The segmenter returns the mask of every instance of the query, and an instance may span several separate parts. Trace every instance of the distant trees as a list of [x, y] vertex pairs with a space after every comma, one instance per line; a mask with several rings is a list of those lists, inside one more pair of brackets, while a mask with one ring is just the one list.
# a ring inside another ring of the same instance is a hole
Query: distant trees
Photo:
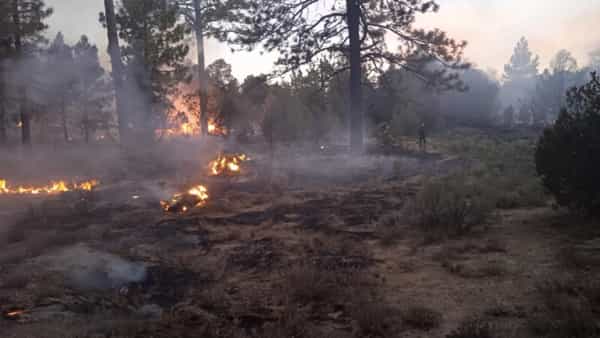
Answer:
[[503, 82], [504, 80], [503, 94], [505, 103], [510, 104], [514, 104], [523, 99], [529, 97], [531, 91], [535, 86], [535, 80], [538, 74], [539, 58], [537, 55], [534, 56], [529, 47], [529, 43], [524, 36], [517, 43], [509, 62], [504, 67]]
[[446, 121], [450, 126], [454, 125], [474, 127], [488, 127], [492, 125], [496, 122], [496, 117], [501, 108], [500, 97], [500, 83], [481, 70], [474, 68], [465, 71], [461, 73], [461, 77], [468, 88], [468, 90], [460, 92], [449, 92], [441, 94], [441, 102], [442, 112]]
[[600, 78], [593, 72], [591, 81], [583, 86], [571, 88], [567, 95], [567, 106], [560, 113], [558, 119], [554, 125], [545, 130], [537, 145], [535, 160], [538, 174], [542, 177], [542, 181], [545, 186], [556, 198], [557, 203], [577, 211], [583, 211], [589, 214], [600, 215], [600, 164], [596, 155], [600, 152]]
[[[5, 57], [4, 70], [4, 79], [0, 96], [5, 101], [11, 96], [16, 102], [16, 106], [19, 112], [19, 119], [21, 126], [21, 139], [23, 144], [31, 144], [31, 123], [32, 111], [30, 93], [34, 84], [32, 68], [24, 65], [44, 40], [42, 33], [47, 27], [43, 21], [52, 14], [52, 9], [46, 7], [44, 0], [8, 0], [2, 2], [0, 14], [0, 24], [4, 33], [0, 33], [0, 38], [4, 52], [1, 56]], [[11, 57], [13, 63], [10, 69], [6, 68], [6, 57]], [[5, 114], [7, 109], [3, 107], [0, 111]], [[15, 95], [6, 95], [12, 91]], [[0, 131], [0, 133], [5, 135], [6, 131]], [[5, 117], [0, 116], [3, 122]]]
[[[312, 63], [322, 54], [345, 60], [335, 71], [349, 70], [349, 114], [352, 148], [359, 152], [363, 147], [363, 95], [361, 83], [363, 71], [378, 69], [391, 64], [415, 72], [419, 77], [431, 84], [453, 87], [459, 84], [456, 74], [447, 72], [446, 67], [430, 68], [430, 62], [437, 62], [450, 68], [464, 68], [469, 65], [462, 62], [462, 52], [466, 43], [453, 40], [440, 30], [426, 30], [414, 28], [412, 24], [417, 14], [437, 11], [438, 5], [433, 1], [372, 1], [366, 2], [351, 0], [330, 3], [322, 1], [288, 0], [284, 1], [244, 0], [248, 5], [245, 9], [236, 13], [237, 25], [231, 29], [225, 30], [221, 37], [232, 43], [252, 48], [261, 42], [265, 50], [277, 50], [280, 56], [276, 63], [281, 74]], [[386, 42], [393, 36], [398, 39], [399, 47], [394, 51], [390, 51]]]
[[543, 125], [550, 119], [556, 119], [560, 110], [566, 103], [566, 93], [569, 87], [584, 84], [587, 71], [578, 68], [577, 61], [569, 51], [563, 49], [557, 52], [550, 62], [550, 69], [545, 69], [536, 79], [535, 89], [531, 95], [530, 103], [532, 111], [533, 124]]

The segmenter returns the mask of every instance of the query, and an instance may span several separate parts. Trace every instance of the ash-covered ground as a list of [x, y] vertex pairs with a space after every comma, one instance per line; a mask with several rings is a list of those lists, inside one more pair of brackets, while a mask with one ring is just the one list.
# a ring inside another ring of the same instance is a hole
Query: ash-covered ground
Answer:
[[[445, 153], [352, 156], [342, 149], [325, 148], [315, 151], [286, 148], [277, 149], [274, 156], [248, 146], [234, 149], [251, 157], [237, 175], [209, 176], [208, 162], [218, 154], [218, 144], [169, 144], [153, 151], [95, 148], [76, 149], [69, 153], [16, 154], [0, 175], [18, 181], [47, 180], [51, 177], [97, 178], [101, 184], [91, 192], [70, 192], [53, 196], [0, 196], [0, 323], [3, 337], [446, 337], [466, 337], [471, 332], [489, 332], [495, 337], [532, 337], [530, 323], [540, 305], [538, 285], [563, 268], [555, 257], [566, 246], [560, 233], [548, 223], [559, 222], [559, 215], [550, 213], [549, 207], [496, 211], [493, 220], [477, 227], [467, 236], [429, 243], [423, 233], [399, 215], [428, 179], [464, 170], [467, 160]], [[159, 202], [196, 184], [206, 185], [209, 197], [205, 205], [182, 213], [165, 213]]]

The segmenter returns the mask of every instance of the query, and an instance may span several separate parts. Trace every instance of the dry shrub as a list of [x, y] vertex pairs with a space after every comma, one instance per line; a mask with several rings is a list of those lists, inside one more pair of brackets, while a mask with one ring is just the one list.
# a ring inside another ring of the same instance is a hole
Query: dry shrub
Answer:
[[403, 220], [402, 215], [398, 213], [392, 213], [382, 216], [378, 221], [376, 225], [376, 232], [380, 240], [383, 245], [392, 245], [398, 240], [402, 239], [405, 233], [405, 232], [402, 228]]
[[480, 318], [472, 318], [462, 322], [459, 327], [452, 331], [450, 334], [446, 335], [446, 338], [493, 338], [492, 332], [494, 332], [490, 323]]
[[441, 324], [443, 316], [440, 312], [430, 308], [423, 306], [412, 306], [405, 311], [402, 316], [403, 322], [410, 327], [418, 329], [427, 331], [436, 328], [438, 328]]
[[471, 183], [461, 176], [452, 176], [428, 182], [417, 195], [413, 202], [409, 204], [405, 210], [405, 215], [416, 225], [424, 230], [428, 239], [433, 240], [449, 237], [461, 236], [471, 232], [472, 228], [486, 222], [494, 209], [495, 199], [487, 193], [483, 187]]
[[535, 334], [542, 336], [554, 338], [565, 337], [579, 338], [588, 337], [600, 337], [600, 328], [596, 316], [600, 307], [600, 283], [592, 276], [563, 276], [556, 279], [543, 282], [536, 287], [541, 295], [545, 310], [535, 315], [530, 318], [529, 325]]

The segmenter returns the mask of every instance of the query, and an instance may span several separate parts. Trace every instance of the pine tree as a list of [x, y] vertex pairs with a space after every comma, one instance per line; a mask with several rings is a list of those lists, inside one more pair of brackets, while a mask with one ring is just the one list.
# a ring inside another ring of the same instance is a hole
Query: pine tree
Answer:
[[505, 65], [503, 77], [505, 83], [521, 83], [526, 81], [533, 80], [538, 73], [539, 61], [539, 56], [534, 56], [530, 50], [528, 42], [526, 38], [522, 37], [518, 42], [510, 59], [510, 63]]
[[69, 134], [68, 125], [68, 107], [71, 103], [73, 86], [75, 81], [75, 74], [73, 71], [73, 60], [72, 47], [65, 43], [63, 34], [59, 32], [51, 44], [47, 52], [46, 67], [48, 71], [49, 79], [48, 87], [52, 93], [51, 97], [52, 105], [60, 118], [63, 135], [65, 142], [70, 142], [71, 138]]
[[111, 62], [113, 86], [115, 99], [118, 122], [119, 138], [122, 143], [126, 143], [129, 136], [128, 131], [130, 127], [131, 113], [125, 103], [124, 92], [124, 69], [121, 52], [119, 44], [119, 39], [116, 20], [115, 8], [113, 0], [105, 0], [105, 13], [100, 13], [100, 20], [107, 29], [108, 42], [108, 52], [110, 56]]
[[110, 117], [102, 113], [102, 109], [107, 104], [109, 93], [107, 83], [103, 80], [104, 71], [100, 64], [98, 56], [98, 50], [96, 46], [91, 44], [87, 36], [83, 35], [73, 48], [73, 61], [75, 77], [74, 94], [74, 99], [76, 106], [75, 111], [80, 113], [77, 117], [77, 121], [83, 132], [84, 139], [88, 144], [92, 132], [101, 127], [107, 131]]
[[[279, 67], [279, 74], [286, 73], [319, 60], [319, 56], [326, 54], [346, 60], [337, 71], [350, 70], [349, 88], [350, 98], [349, 112], [351, 145], [354, 151], [363, 151], [363, 95], [361, 83], [363, 71], [380, 70], [390, 64], [413, 71], [430, 84], [448, 87], [455, 87], [460, 85], [456, 74], [447, 72], [447, 68], [464, 68], [469, 66], [462, 62], [462, 52], [466, 43], [453, 40], [440, 30], [426, 30], [414, 28], [412, 24], [418, 14], [437, 11], [439, 6], [433, 1], [418, 0], [410, 1], [367, 1], [351, 0], [330, 2], [326, 1], [287, 0], [281, 1], [259, 0], [244, 0], [248, 6], [233, 15], [234, 23], [226, 25], [221, 38], [250, 49], [260, 44], [266, 51], [278, 51], [280, 56], [276, 63]], [[392, 35], [398, 39], [399, 45], [398, 50], [390, 51], [387, 42]], [[431, 67], [432, 62], [440, 63], [447, 67]]]
[[134, 84], [141, 95], [137, 108], [140, 113], [145, 113], [140, 119], [139, 123], [145, 132], [152, 131], [162, 117], [162, 113], [169, 105], [169, 95], [173, 93], [177, 84], [186, 79], [187, 75], [187, 70], [184, 64], [184, 59], [190, 49], [184, 40], [189, 31], [186, 26], [178, 20], [178, 5], [162, 0], [123, 0], [116, 17], [120, 37], [127, 44], [122, 47], [122, 55], [126, 61], [127, 75], [130, 83]]

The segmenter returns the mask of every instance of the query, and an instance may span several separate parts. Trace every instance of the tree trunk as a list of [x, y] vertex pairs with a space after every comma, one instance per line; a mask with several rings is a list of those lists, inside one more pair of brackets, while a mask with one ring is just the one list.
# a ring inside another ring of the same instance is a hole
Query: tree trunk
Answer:
[[201, 0], [194, 0], [195, 18], [195, 31], [197, 50], [198, 73], [199, 83], [199, 90], [198, 95], [200, 103], [199, 107], [201, 136], [208, 135], [208, 125], [207, 102], [207, 84], [205, 70], [204, 40], [203, 34], [202, 23]]
[[69, 136], [67, 123], [66, 108], [66, 100], [64, 96], [61, 99], [61, 122], [63, 130], [63, 133], [64, 139], [66, 143], [70, 142]]
[[86, 144], [89, 144], [89, 126], [90, 122], [89, 121], [88, 114], [86, 113], [84, 113], [83, 123], [84, 135], [84, 139]]
[[20, 112], [21, 129], [22, 137], [22, 144], [29, 146], [31, 145], [31, 129], [29, 109], [27, 104], [28, 100], [26, 89], [21, 94], [19, 106]]
[[7, 141], [6, 117], [6, 115], [4, 102], [4, 98], [0, 97], [0, 146], [2, 146], [6, 145]]
[[350, 53], [349, 57], [350, 65], [350, 136], [351, 150], [354, 152], [363, 152], [363, 104], [361, 78], [361, 66], [360, 35], [359, 31], [360, 19], [360, 8], [358, 0], [346, 0], [347, 6], [347, 22], [349, 31], [350, 45]]
[[124, 68], [122, 63], [121, 54], [116, 26], [116, 20], [113, 0], [105, 0], [105, 11], [108, 39], [109, 43], [108, 50], [111, 60], [113, 84], [114, 84], [117, 115], [118, 120], [119, 138], [122, 143], [127, 141], [129, 124], [129, 118], [124, 99], [123, 70]]
[[[22, 137], [22, 143], [25, 145], [31, 145], [31, 130], [29, 113], [27, 111], [27, 98], [26, 89], [23, 84], [19, 84], [18, 90], [21, 96], [19, 104], [20, 115], [22, 126], [21, 125]], [[22, 57], [21, 26], [20, 15], [19, 0], [13, 0], [13, 14], [14, 34], [15, 54], [15, 58], [19, 58]]]

